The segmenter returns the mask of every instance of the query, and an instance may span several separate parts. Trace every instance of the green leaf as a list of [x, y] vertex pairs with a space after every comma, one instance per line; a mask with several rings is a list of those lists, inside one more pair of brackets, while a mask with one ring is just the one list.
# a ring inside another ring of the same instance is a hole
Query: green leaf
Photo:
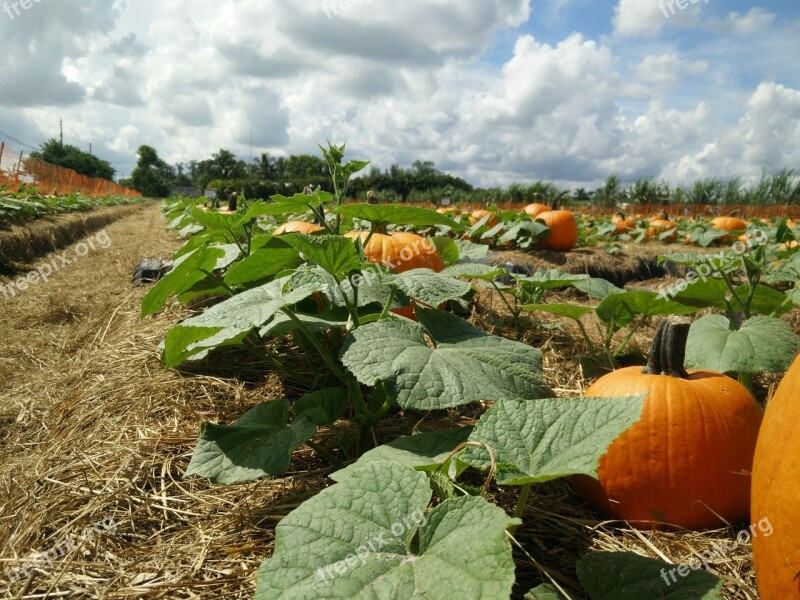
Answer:
[[340, 279], [350, 272], [362, 268], [362, 263], [355, 244], [353, 240], [342, 236], [318, 235], [304, 235], [295, 233], [282, 236], [283, 240], [302, 254], [306, 258], [333, 276]]
[[272, 202], [254, 202], [247, 213], [238, 220], [239, 225], [246, 223], [260, 216], [269, 215], [281, 215], [302, 213], [332, 200], [333, 196], [330, 193], [319, 190], [313, 194], [309, 195], [302, 193], [298, 193], [291, 197], [287, 197], [280, 195], [271, 196]]
[[478, 279], [490, 281], [507, 273], [505, 269], [487, 264], [479, 263], [458, 263], [444, 269], [441, 274], [446, 276], [459, 278]]
[[451, 238], [443, 237], [434, 237], [432, 240], [439, 254], [447, 266], [453, 265], [461, 259], [457, 242]]
[[292, 305], [321, 290], [321, 286], [306, 285], [284, 292], [287, 277], [243, 292], [209, 308], [206, 312], [186, 320], [169, 330], [165, 343], [165, 364], [169, 367], [177, 366], [190, 357], [202, 351], [217, 347], [229, 342], [240, 340], [253, 329], [262, 326], [284, 307]]
[[[501, 400], [482, 416], [470, 437], [470, 441], [486, 443], [493, 450], [497, 466], [496, 479], [500, 485], [522, 485], [541, 482], [576, 474], [585, 474], [596, 478], [600, 458], [615, 439], [640, 419], [645, 395], [633, 397], [605, 398], [540, 399], [535, 401], [517, 400]], [[482, 470], [489, 470], [491, 463], [488, 452], [484, 448], [470, 447], [464, 453], [462, 460]]]
[[[696, 570], [687, 565], [674, 565], [658, 560], [647, 558], [631, 552], [590, 552], [577, 563], [578, 578], [591, 600], [723, 600], [722, 589], [723, 581], [700, 568], [700, 559], [694, 557], [691, 562], [697, 565]], [[679, 573], [678, 568], [685, 574]]]
[[[565, 598], [555, 587], [549, 584], [543, 584], [532, 590], [525, 595], [524, 600], [564, 600]], [[617, 225], [611, 224], [615, 229]]]
[[279, 273], [284, 270], [293, 268], [299, 265], [300, 261], [298, 252], [294, 248], [288, 247], [280, 241], [253, 251], [249, 256], [235, 265], [225, 274], [224, 281], [229, 285], [245, 285], [260, 282]]
[[197, 475], [218, 483], [229, 485], [247, 482], [266, 476], [274, 476], [284, 473], [290, 466], [292, 453], [314, 435], [316, 428], [315, 421], [307, 415], [300, 415], [291, 426], [287, 425], [289, 404], [287, 400], [275, 400], [258, 405], [246, 413], [233, 425], [226, 426], [207, 423], [202, 424], [200, 437], [185, 476]]
[[537, 311], [567, 317], [577, 321], [582, 317], [593, 312], [595, 308], [565, 303], [554, 303], [552, 304], [534, 304], [522, 306], [522, 309], [529, 312], [535, 312]]
[[197, 223], [208, 229], [227, 230], [235, 230], [240, 217], [238, 214], [222, 214], [215, 211], [203, 211], [194, 207], [191, 211], [192, 219]]
[[[789, 312], [793, 307], [792, 300], [784, 293], [763, 285], [759, 285], [755, 288], [755, 292], [750, 306], [752, 311], [765, 315], [772, 316], [779, 316]], [[751, 289], [748, 285], [742, 285], [737, 288], [737, 294], [742, 300], [746, 300]], [[738, 303], [734, 303], [734, 307], [738, 307]]]
[[294, 413], [299, 416], [306, 416], [318, 426], [322, 426], [332, 424], [344, 415], [348, 405], [349, 397], [348, 391], [343, 388], [328, 388], [309, 393], [296, 402], [294, 406]]
[[142, 317], [156, 313], [163, 308], [168, 298], [173, 294], [179, 294], [189, 289], [198, 282], [207, 277], [203, 271], [212, 271], [219, 260], [225, 256], [225, 251], [217, 247], [206, 247], [195, 251], [179, 261], [175, 262], [173, 269], [157, 282], [143, 299], [141, 313]]
[[350, 204], [337, 207], [336, 212], [342, 216], [369, 221], [375, 226], [398, 225], [413, 225], [419, 227], [441, 225], [449, 227], [453, 230], [464, 230], [463, 226], [448, 217], [428, 208], [406, 206], [391, 204]]
[[435, 307], [446, 301], [458, 299], [469, 293], [472, 288], [471, 283], [461, 281], [452, 277], [435, 272], [429, 269], [414, 269], [394, 276], [392, 280], [397, 286], [402, 291], [409, 297]]
[[[466, 442], [472, 430], [472, 426], [442, 431], [418, 433], [396, 439], [389, 443], [377, 447], [362, 455], [356, 463], [332, 474], [331, 478], [339, 483], [349, 477], [351, 473], [360, 469], [367, 463], [378, 462], [392, 462], [406, 467], [429, 472], [433, 471], [460, 445]], [[446, 464], [443, 469], [447, 469]]]
[[[396, 600], [449, 600], [453, 598], [509, 598], [514, 581], [514, 563], [506, 529], [519, 522], [481, 498], [465, 497], [445, 501], [426, 514], [432, 494], [425, 474], [391, 463], [369, 463], [344, 481], [324, 490], [301, 505], [277, 525], [275, 551], [259, 570], [255, 600], [293, 600], [303, 598], [370, 600], [387, 597]], [[412, 550], [412, 541], [418, 537], [418, 550]]]
[[728, 318], [718, 315], [707, 315], [692, 323], [688, 337], [685, 365], [691, 368], [704, 369], [723, 373], [732, 372], [754, 373], [763, 371], [774, 372], [781, 372], [786, 370], [796, 354], [798, 345], [798, 337], [787, 323], [778, 318], [759, 316], [746, 320], [738, 331], [731, 331]]
[[484, 259], [488, 256], [489, 252], [488, 246], [481, 244], [477, 244], [464, 240], [455, 240], [459, 250], [460, 260], [464, 260], [468, 259], [473, 260], [480, 260]]
[[[498, 400], [506, 398], [541, 398], [551, 394], [541, 375], [541, 352], [527, 345], [502, 338], [488, 335], [455, 316], [442, 311], [418, 308], [416, 314], [421, 326], [404, 320], [386, 319], [360, 327], [353, 332], [343, 348], [342, 361], [361, 383], [371, 386], [383, 380], [389, 392], [403, 408], [426, 410], [442, 409], [484, 400]], [[427, 331], [434, 347], [426, 345], [422, 327]]]
[[595, 310], [598, 317], [606, 323], [613, 323], [617, 329], [623, 328], [633, 322], [637, 316], [680, 315], [685, 315], [697, 312], [698, 308], [682, 304], [678, 302], [666, 299], [655, 292], [646, 290], [636, 290], [609, 295]]
[[[307, 314], [298, 312], [294, 314], [312, 334], [339, 328], [343, 329], [348, 324], [349, 314], [346, 309], [336, 309], [314, 314]], [[269, 321], [267, 325], [260, 329], [259, 334], [262, 338], [273, 337], [299, 330], [300, 326], [283, 312], [279, 312]]]
[[800, 286], [796, 286], [796, 287], [786, 292], [787, 297], [796, 305], [800, 306]]

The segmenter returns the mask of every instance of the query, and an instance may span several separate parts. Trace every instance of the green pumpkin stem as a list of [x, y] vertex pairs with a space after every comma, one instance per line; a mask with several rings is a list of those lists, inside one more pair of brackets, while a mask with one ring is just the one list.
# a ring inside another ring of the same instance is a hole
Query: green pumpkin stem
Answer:
[[667, 317], [660, 322], [653, 339], [649, 359], [642, 372], [648, 374], [665, 375], [684, 379], [688, 378], [688, 374], [684, 367], [685, 354], [690, 325], [690, 320], [684, 317]]

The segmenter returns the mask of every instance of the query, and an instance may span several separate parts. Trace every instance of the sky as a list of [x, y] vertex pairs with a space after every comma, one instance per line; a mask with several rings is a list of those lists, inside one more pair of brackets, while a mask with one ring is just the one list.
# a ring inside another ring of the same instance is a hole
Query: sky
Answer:
[[531, 0], [17, 0], [0, 2], [0, 140], [27, 152], [59, 134], [59, 119], [63, 120], [64, 140], [111, 162], [120, 177], [131, 174], [139, 145], [150, 144], [170, 164], [206, 159], [223, 147], [247, 161], [260, 155], [319, 154], [317, 144], [347, 142], [347, 157], [370, 160], [381, 169], [425, 159], [479, 187], [545, 180], [571, 187], [596, 187], [613, 172], [626, 181], [652, 176], [674, 184], [710, 177], [756, 179], [766, 170], [800, 169], [800, 3], [796, 0]]

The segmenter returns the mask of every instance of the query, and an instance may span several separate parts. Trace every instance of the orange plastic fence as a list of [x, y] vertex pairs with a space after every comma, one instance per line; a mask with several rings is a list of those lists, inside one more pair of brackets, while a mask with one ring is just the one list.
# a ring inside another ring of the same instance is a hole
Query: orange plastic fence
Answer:
[[22, 186], [33, 187], [41, 194], [65, 195], [71, 193], [77, 193], [92, 197], [104, 197], [114, 195], [122, 195], [130, 197], [141, 197], [141, 193], [107, 180], [82, 175], [73, 170], [57, 166], [29, 157], [25, 158], [23, 153], [4, 143], [0, 143], [0, 184], [16, 190]]

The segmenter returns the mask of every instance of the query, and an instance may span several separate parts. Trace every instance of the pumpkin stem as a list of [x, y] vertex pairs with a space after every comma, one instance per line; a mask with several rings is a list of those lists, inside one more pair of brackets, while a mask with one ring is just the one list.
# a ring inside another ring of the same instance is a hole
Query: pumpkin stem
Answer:
[[665, 375], [684, 379], [688, 378], [688, 374], [684, 367], [685, 352], [690, 326], [689, 318], [672, 316], [663, 319], [659, 324], [653, 340], [648, 361], [642, 372], [648, 374]]

